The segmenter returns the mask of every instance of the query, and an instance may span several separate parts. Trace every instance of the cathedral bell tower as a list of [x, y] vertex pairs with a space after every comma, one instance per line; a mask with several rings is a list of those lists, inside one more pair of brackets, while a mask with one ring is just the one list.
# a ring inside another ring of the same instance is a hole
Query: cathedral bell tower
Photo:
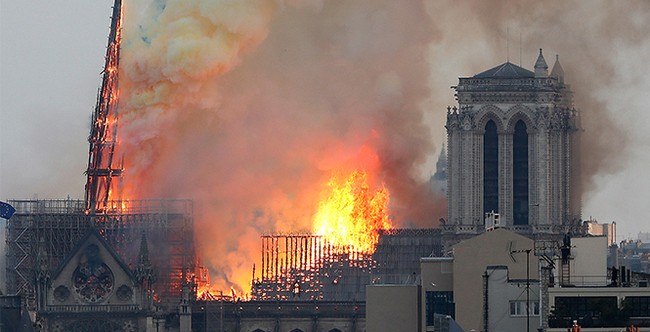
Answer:
[[484, 232], [486, 213], [498, 213], [500, 226], [531, 237], [553, 237], [571, 230], [580, 222], [580, 197], [577, 189], [579, 114], [573, 106], [572, 93], [568, 84], [564, 84], [564, 72], [557, 57], [550, 75], [541, 48], [533, 72], [508, 62], [470, 77], [461, 77], [455, 89], [458, 107], [447, 107], [448, 165], [447, 169], [448, 215], [444, 228], [446, 234], [467, 237]]

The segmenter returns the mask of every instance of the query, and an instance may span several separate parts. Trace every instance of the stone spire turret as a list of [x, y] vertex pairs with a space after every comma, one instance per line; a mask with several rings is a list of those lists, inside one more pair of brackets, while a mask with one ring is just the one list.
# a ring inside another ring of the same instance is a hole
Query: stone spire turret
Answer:
[[534, 67], [535, 71], [535, 77], [547, 77], [548, 75], [548, 66], [546, 62], [542, 53], [542, 48], [539, 49], [539, 54]]
[[138, 263], [134, 274], [141, 288], [143, 304], [149, 306], [153, 306], [153, 292], [152, 285], [155, 280], [154, 271], [149, 258], [148, 246], [145, 234], [143, 231], [141, 239], [140, 248], [138, 256]]
[[150, 261], [149, 257], [148, 248], [146, 237], [144, 231], [141, 237], [140, 250], [138, 256], [138, 264], [135, 272], [136, 279], [141, 282], [144, 279], [153, 279], [153, 268]]
[[556, 55], [556, 60], [551, 72], [551, 77], [553, 77], [557, 78], [560, 83], [564, 83], [564, 71], [559, 61], [559, 55]]
[[47, 292], [51, 277], [50, 273], [49, 262], [49, 258], [46, 249], [45, 239], [41, 237], [37, 249], [37, 265], [35, 270], [36, 284], [37, 308], [39, 310], [43, 310], [47, 304], [48, 301]]
[[39, 241], [37, 257], [37, 261], [36, 276], [37, 280], [44, 282], [48, 281], [50, 277], [49, 261], [44, 238], [41, 237]]

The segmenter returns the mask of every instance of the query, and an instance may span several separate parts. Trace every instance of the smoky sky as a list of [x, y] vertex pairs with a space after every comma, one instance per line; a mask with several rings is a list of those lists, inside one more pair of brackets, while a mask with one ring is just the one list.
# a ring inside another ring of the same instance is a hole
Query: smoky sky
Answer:
[[[128, 197], [192, 197], [201, 216], [195, 218], [196, 236], [205, 263], [212, 268], [213, 276], [243, 285], [258, 254], [258, 237], [250, 234], [313, 230], [312, 219], [328, 179], [336, 172], [369, 171], [376, 189], [384, 182], [391, 193], [390, 213], [396, 226], [434, 227], [445, 214], [445, 198], [434, 196], [421, 169], [435, 146], [430, 128], [424, 124], [425, 103], [430, 96], [428, 50], [433, 34], [425, 6], [418, 2], [373, 1], [298, 3], [281, 6], [273, 2], [256, 1], [217, 5], [168, 1], [161, 12], [151, 7], [142, 9], [144, 19], [138, 24], [128, 24], [138, 36], [129, 38], [123, 46], [121, 145], [119, 150], [125, 154], [125, 192]], [[233, 13], [224, 18], [220, 10]], [[410, 20], [421, 24], [402, 24]]]
[[[129, 174], [144, 174], [135, 180], [143, 196], [188, 197], [199, 200], [196, 222], [206, 235], [199, 243], [222, 242], [203, 252], [205, 263], [214, 267], [226, 260], [231, 269], [217, 268], [212, 272], [222, 279], [239, 279], [254, 264], [258, 233], [308, 228], [310, 209], [331, 169], [363, 165], [377, 169], [377, 179], [386, 183], [392, 195], [392, 209], [399, 225], [431, 227], [444, 211], [445, 199], [427, 196], [426, 183], [445, 138], [444, 119], [447, 106], [455, 103], [451, 88], [460, 76], [470, 76], [508, 60], [531, 70], [540, 47], [551, 67], [558, 53], [582, 117], [583, 218], [593, 217], [604, 223], [616, 220], [622, 237], [650, 230], [644, 221], [650, 180], [644, 167], [650, 160], [647, 105], [650, 80], [644, 59], [650, 50], [648, 3], [641, 1], [508, 1], [355, 1], [270, 1], [267, 7], [242, 13], [233, 7], [214, 19], [244, 38], [234, 54], [209, 53], [223, 64], [205, 70], [191, 66], [206, 59], [175, 63], [179, 72], [161, 70], [152, 62], [140, 68], [152, 81], [156, 74], [174, 76], [174, 82], [182, 87], [157, 113], [146, 113], [140, 125], [122, 130], [123, 138], [138, 143], [125, 162], [144, 167]], [[100, 79], [112, 1], [76, 2], [67, 6], [1, 1], [0, 199], [83, 197], [89, 124]], [[149, 20], [159, 15], [147, 2], [125, 6], [140, 21], [138, 34], [164, 35]], [[217, 2], [205, 1], [204, 11], [214, 10]], [[171, 59], [180, 53], [164, 53]]]

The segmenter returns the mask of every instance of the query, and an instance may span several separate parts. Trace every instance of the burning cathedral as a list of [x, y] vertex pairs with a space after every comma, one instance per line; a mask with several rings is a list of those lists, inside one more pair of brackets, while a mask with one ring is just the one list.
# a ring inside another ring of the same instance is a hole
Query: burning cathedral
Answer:
[[[448, 218], [437, 228], [417, 229], [395, 229], [387, 218], [387, 191], [371, 192], [363, 182], [363, 174], [352, 175], [352, 200], [322, 205], [333, 210], [351, 208], [349, 215], [368, 220], [374, 228], [354, 230], [352, 245], [339, 228], [329, 225], [323, 234], [260, 234], [261, 260], [251, 270], [251, 299], [242, 299], [233, 293], [202, 291], [200, 286], [210, 280], [195, 254], [192, 201], [182, 200], [127, 201], [114, 200], [110, 192], [122, 175], [123, 167], [114, 155], [117, 142], [117, 110], [122, 1], [115, 1], [103, 78], [91, 127], [85, 201], [12, 201], [17, 213], [7, 222], [7, 292], [22, 296], [25, 308], [35, 313], [38, 327], [45, 331], [279, 331], [365, 331], [365, 286], [373, 284], [418, 284], [420, 258], [445, 256], [450, 245], [496, 227], [505, 228], [536, 239], [557, 239], [569, 231], [579, 231], [580, 199], [577, 189], [579, 116], [558, 58], [550, 72], [541, 50], [532, 71], [508, 62], [470, 77], [461, 78], [455, 88], [458, 106], [447, 107], [447, 167]], [[333, 218], [330, 211], [322, 210], [323, 219]]]

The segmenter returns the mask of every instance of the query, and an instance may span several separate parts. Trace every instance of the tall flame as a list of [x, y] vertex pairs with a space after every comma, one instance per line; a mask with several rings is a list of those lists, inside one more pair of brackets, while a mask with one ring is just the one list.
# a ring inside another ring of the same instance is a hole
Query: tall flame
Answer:
[[314, 227], [316, 234], [324, 236], [335, 249], [345, 253], [350, 251], [368, 254], [374, 253], [379, 237], [379, 231], [392, 227], [388, 212], [389, 192], [383, 184], [376, 192], [368, 185], [368, 174], [364, 171], [353, 171], [345, 180], [340, 176], [334, 175], [327, 184], [328, 189], [327, 198], [319, 204], [319, 207], [314, 219]]

